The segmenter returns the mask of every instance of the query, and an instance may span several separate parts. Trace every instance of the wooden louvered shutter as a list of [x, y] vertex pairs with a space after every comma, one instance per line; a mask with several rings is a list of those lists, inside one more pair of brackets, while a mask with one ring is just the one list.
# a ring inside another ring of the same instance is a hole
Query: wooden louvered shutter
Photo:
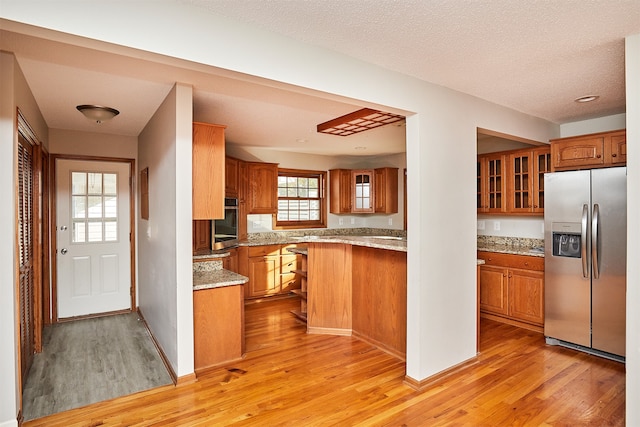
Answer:
[[33, 201], [34, 197], [33, 162], [33, 148], [24, 138], [19, 138], [18, 151], [18, 228], [19, 274], [20, 333], [21, 359], [21, 372], [23, 381], [32, 362], [34, 351], [34, 316], [33, 309], [34, 287], [34, 224]]

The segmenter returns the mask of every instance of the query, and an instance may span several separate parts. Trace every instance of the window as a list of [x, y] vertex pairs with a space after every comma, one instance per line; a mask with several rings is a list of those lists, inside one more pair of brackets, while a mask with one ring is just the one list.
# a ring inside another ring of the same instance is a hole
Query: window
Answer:
[[301, 170], [279, 169], [278, 174], [278, 209], [276, 223], [276, 228], [315, 228], [326, 227], [326, 207], [324, 193], [326, 178], [326, 171], [309, 171]]
[[72, 216], [72, 243], [103, 242], [112, 242], [117, 241], [117, 177], [116, 173], [72, 172], [71, 176], [72, 186], [71, 206]]

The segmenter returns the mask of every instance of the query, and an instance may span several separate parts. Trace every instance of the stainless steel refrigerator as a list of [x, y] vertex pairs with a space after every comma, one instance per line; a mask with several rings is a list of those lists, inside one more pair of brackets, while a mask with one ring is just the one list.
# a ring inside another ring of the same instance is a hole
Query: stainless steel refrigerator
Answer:
[[545, 289], [545, 316], [544, 333], [548, 344], [562, 345], [617, 360], [624, 361], [625, 351], [626, 293], [626, 184], [627, 178], [626, 167], [610, 168], [550, 173], [545, 174], [544, 181]]

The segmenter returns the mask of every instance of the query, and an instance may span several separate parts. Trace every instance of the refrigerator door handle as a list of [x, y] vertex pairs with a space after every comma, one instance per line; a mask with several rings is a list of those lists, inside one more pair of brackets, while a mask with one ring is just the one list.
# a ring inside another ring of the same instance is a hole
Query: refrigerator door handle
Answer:
[[582, 212], [581, 231], [581, 251], [582, 267], [583, 277], [588, 279], [589, 275], [587, 254], [587, 236], [588, 220], [589, 208], [587, 204], [584, 204]]
[[592, 248], [591, 250], [592, 254], [593, 276], [594, 280], [599, 278], [599, 272], [598, 241], [599, 231], [598, 233], [599, 219], [599, 205], [595, 203], [593, 207], [592, 224]]

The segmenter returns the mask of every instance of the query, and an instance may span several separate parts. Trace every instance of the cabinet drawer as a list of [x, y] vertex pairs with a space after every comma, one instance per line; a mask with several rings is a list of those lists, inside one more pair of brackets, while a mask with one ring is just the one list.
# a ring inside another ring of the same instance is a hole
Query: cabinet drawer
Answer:
[[293, 254], [294, 255], [285, 255], [281, 256], [281, 273], [289, 273], [296, 269], [297, 267], [297, 255]]
[[255, 257], [273, 255], [279, 255], [280, 245], [263, 245], [261, 246], [250, 246], [248, 249], [248, 257]]
[[544, 257], [538, 257], [489, 252], [479, 251], [477, 257], [485, 261], [485, 265], [491, 265], [504, 267], [538, 271], [544, 271]]

